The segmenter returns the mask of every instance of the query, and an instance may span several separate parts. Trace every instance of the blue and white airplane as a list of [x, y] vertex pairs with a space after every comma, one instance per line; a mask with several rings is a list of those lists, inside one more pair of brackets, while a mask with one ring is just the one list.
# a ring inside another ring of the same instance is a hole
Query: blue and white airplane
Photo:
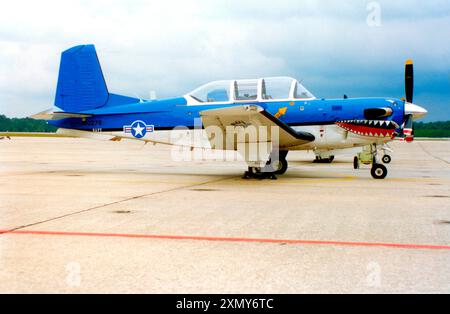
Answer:
[[[249, 169], [245, 174], [245, 178], [267, 173], [271, 176], [284, 174], [288, 168], [286, 157], [289, 151], [311, 150], [320, 155], [326, 155], [335, 150], [371, 146], [373, 155], [371, 175], [376, 179], [384, 179], [388, 173], [386, 167], [379, 162], [380, 147], [400, 136], [409, 142], [414, 139], [413, 121], [427, 115], [426, 109], [413, 104], [413, 61], [407, 61], [405, 74], [406, 100], [394, 98], [318, 99], [296, 80], [288, 77], [263, 78], [251, 80], [232, 80], [211, 82], [181, 97], [148, 101], [110, 93], [105, 82], [94, 45], [84, 45], [74, 47], [62, 53], [55, 102], [56, 110], [50, 110], [34, 115], [34, 119], [42, 119], [59, 128], [58, 133], [71, 136], [118, 141], [124, 138], [156, 143], [209, 149], [238, 151], [248, 164]], [[258, 149], [249, 149], [254, 144]], [[193, 141], [193, 134], [197, 134]]]

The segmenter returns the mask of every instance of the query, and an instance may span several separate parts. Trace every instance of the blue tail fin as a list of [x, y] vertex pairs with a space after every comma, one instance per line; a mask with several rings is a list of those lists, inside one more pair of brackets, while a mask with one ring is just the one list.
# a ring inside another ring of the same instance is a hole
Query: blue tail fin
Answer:
[[94, 109], [106, 106], [111, 106], [129, 103], [139, 102], [139, 99], [116, 95], [109, 93], [102, 71], [94, 45], [80, 45], [67, 50], [62, 53], [55, 102], [55, 106], [66, 112], [70, 112], [75, 113]]

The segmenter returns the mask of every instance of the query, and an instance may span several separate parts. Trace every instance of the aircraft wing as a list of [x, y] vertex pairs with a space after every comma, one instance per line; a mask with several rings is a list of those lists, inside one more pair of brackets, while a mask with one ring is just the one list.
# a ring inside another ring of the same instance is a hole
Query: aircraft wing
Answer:
[[[207, 110], [200, 112], [202, 118], [203, 124], [206, 129], [211, 141], [211, 135], [208, 127], [212, 126], [219, 127], [225, 136], [229, 137], [231, 132], [239, 138], [239, 132], [248, 132], [249, 127], [253, 126], [257, 133], [257, 140], [246, 139], [246, 143], [265, 142], [270, 141], [272, 132], [272, 127], [278, 128], [278, 139], [280, 148], [287, 148], [304, 144], [314, 141], [315, 137], [311, 134], [306, 132], [298, 132], [265, 110], [261, 106], [255, 105], [244, 105], [238, 106]], [[261, 134], [264, 129], [268, 131], [267, 135]], [[258, 127], [266, 127], [261, 129]]]

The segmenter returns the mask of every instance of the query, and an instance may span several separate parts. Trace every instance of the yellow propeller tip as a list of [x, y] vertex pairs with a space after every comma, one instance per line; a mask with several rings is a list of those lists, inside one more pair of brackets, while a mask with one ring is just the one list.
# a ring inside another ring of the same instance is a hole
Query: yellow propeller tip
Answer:
[[413, 65], [413, 60], [410, 59], [406, 61], [406, 65]]

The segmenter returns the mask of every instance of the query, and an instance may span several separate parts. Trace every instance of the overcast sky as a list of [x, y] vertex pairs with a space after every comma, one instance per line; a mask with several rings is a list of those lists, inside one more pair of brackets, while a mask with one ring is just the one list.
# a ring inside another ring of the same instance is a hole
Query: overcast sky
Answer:
[[200, 85], [212, 80], [269, 76], [292, 76], [298, 79], [319, 98], [341, 97], [345, 93], [352, 97], [377, 96], [404, 97], [404, 60], [411, 58], [415, 61], [416, 79], [415, 102], [429, 109], [431, 115], [425, 120], [450, 120], [450, 2], [446, 0], [423, 1], [415, 0], [378, 1], [350, 0], [344, 1], [274, 0], [236, 0], [92, 1], [48, 1], [0, 0], [0, 114], [22, 117], [53, 107], [60, 53], [73, 45], [95, 43], [110, 92], [147, 98], [151, 90], [156, 91], [158, 98], [182, 95]]

